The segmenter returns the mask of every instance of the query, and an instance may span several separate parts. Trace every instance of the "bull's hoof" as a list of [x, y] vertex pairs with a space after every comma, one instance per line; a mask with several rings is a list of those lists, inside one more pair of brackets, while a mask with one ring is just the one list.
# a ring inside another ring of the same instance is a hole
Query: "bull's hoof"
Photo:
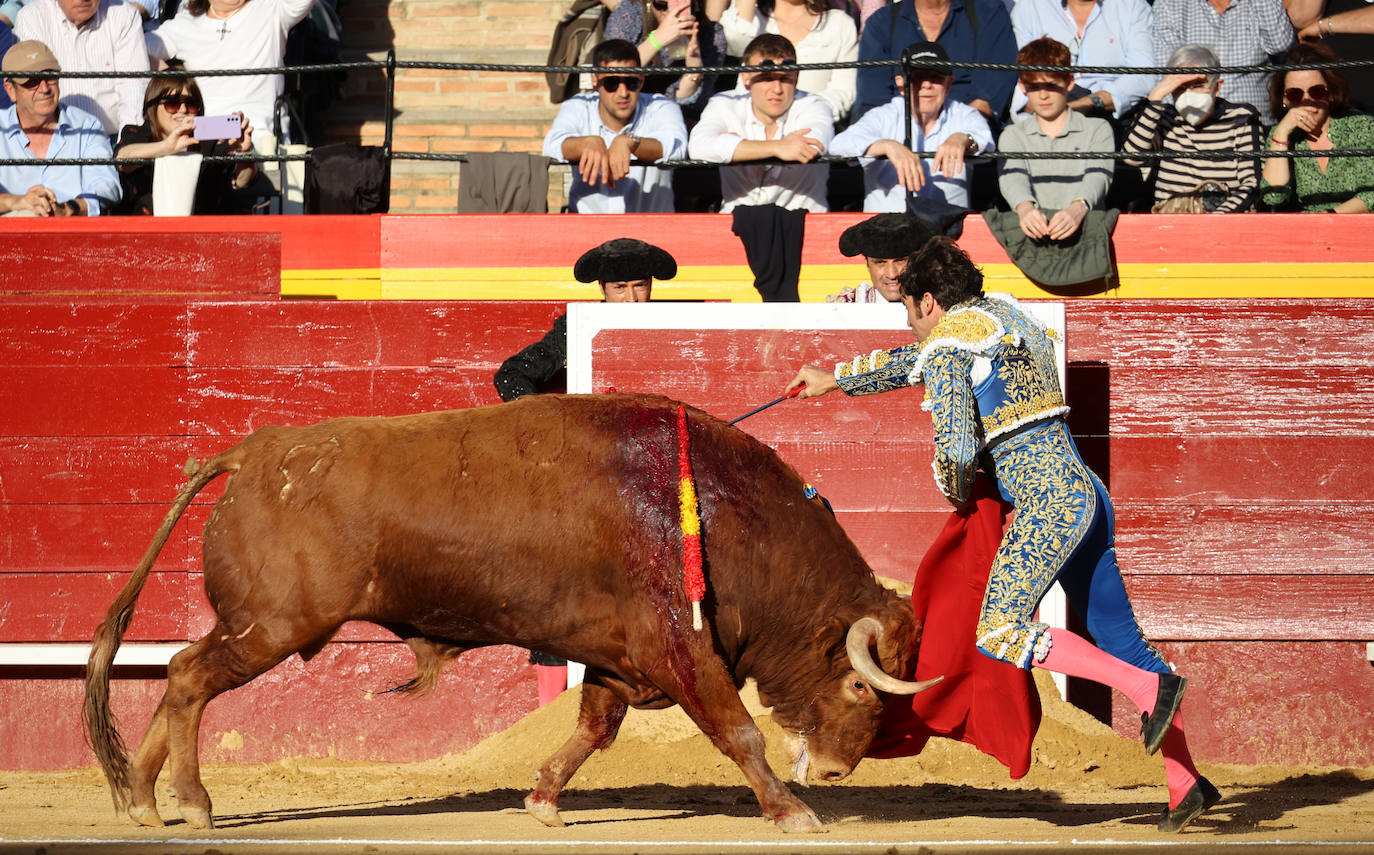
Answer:
[[547, 801], [536, 799], [535, 793], [526, 796], [524, 803], [526, 811], [543, 824], [550, 827], [564, 827], [565, 823], [560, 816], [556, 805]]
[[209, 811], [198, 807], [182, 805], [179, 810], [182, 817], [190, 826], [198, 829], [209, 830], [214, 828], [213, 820]]
[[130, 807], [128, 813], [129, 817], [138, 824], [145, 827], [164, 827], [165, 823], [157, 811], [155, 807]]
[[811, 811], [807, 810], [791, 813], [776, 820], [776, 824], [782, 831], [790, 833], [825, 833], [829, 831]]

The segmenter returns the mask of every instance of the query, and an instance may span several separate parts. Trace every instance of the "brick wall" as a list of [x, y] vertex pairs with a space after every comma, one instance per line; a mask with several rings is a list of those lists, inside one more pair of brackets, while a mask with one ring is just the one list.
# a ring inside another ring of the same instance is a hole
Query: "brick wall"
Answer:
[[[341, 0], [344, 60], [385, 59], [387, 50], [394, 47], [398, 61], [467, 62], [501, 64], [544, 64], [553, 29], [569, 3], [565, 0]], [[537, 152], [558, 108], [548, 99], [548, 89], [542, 74], [399, 69], [396, 74], [394, 152], [460, 153], [506, 151]], [[385, 78], [381, 72], [350, 72], [342, 102], [330, 110], [322, 141], [356, 141], [379, 145], [384, 135]], [[459, 163], [397, 160], [393, 164], [391, 207], [392, 212], [452, 212], [456, 210]], [[550, 207], [555, 211], [564, 203], [563, 182], [566, 166], [550, 169]]]

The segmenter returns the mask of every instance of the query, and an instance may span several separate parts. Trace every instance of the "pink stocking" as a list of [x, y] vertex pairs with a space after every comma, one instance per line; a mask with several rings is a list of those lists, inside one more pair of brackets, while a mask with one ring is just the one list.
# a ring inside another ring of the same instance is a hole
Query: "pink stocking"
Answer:
[[1107, 653], [1069, 630], [1051, 627], [1048, 631], [1051, 641], [1050, 649], [1042, 660], [1033, 660], [1034, 665], [1048, 670], [1094, 681], [1120, 691], [1142, 711], [1153, 710], [1158, 688], [1159, 675], [1129, 664]]
[[1161, 747], [1161, 753], [1163, 757], [1170, 796], [1169, 808], [1173, 810], [1196, 784], [1200, 776], [1193, 763], [1186, 741], [1181, 709], [1175, 716]]

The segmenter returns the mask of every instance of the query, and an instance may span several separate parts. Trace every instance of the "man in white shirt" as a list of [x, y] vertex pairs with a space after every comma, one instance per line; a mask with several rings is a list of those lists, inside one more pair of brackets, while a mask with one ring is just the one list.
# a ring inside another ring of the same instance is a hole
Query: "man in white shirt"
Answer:
[[[33, 0], [18, 13], [14, 29], [18, 39], [39, 41], [48, 46], [65, 71], [149, 71], [149, 59], [145, 48], [141, 15], [135, 6], [109, 0]], [[147, 78], [86, 78], [62, 80], [63, 102], [98, 117], [107, 135], [115, 136], [125, 124], [139, 125], [144, 121], [143, 96], [147, 86]]]
[[[906, 50], [905, 80], [900, 72], [895, 78], [900, 95], [864, 114], [859, 121], [834, 138], [830, 146], [831, 154], [862, 158], [865, 181], [865, 212], [906, 212], [908, 193], [963, 208], [969, 207], [970, 172], [965, 157], [994, 149], [994, 141], [986, 118], [974, 108], [948, 97], [955, 78], [949, 69], [934, 69], [922, 63], [932, 60], [949, 61], [945, 51], [939, 44], [921, 41]], [[907, 115], [903, 97], [910, 97], [911, 124], [909, 132], [904, 129]], [[934, 158], [917, 158], [915, 151], [934, 151]]]
[[649, 166], [632, 166], [632, 161], [648, 163], [666, 159], [679, 159], [685, 154], [687, 135], [680, 108], [671, 97], [641, 93], [645, 75], [608, 73], [613, 69], [639, 67], [638, 48], [628, 40], [614, 39], [597, 44], [592, 53], [592, 64], [608, 71], [592, 75], [595, 93], [582, 93], [564, 101], [544, 141], [543, 155], [575, 164], [569, 199], [570, 210], [580, 213], [674, 212], [671, 172]]
[[746, 46], [743, 64], [760, 70], [740, 74], [748, 93], [728, 92], [712, 96], [690, 136], [688, 148], [691, 158], [719, 163], [736, 163], [777, 158], [790, 164], [761, 163], [721, 168], [722, 212], [730, 212], [739, 206], [774, 205], [788, 210], [827, 211], [828, 164], [812, 164], [826, 149], [833, 135], [833, 119], [829, 105], [818, 96], [797, 91], [798, 72], [786, 70], [797, 61], [794, 47], [784, 36], [763, 33]]

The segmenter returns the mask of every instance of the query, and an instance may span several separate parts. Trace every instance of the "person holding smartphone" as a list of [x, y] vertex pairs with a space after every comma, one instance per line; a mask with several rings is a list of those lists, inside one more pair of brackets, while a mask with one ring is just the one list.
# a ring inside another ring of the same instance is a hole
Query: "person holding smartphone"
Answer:
[[[144, 100], [144, 122], [140, 125], [127, 125], [122, 129], [115, 151], [116, 159], [155, 158], [190, 151], [206, 155], [250, 154], [252, 150], [252, 124], [241, 112], [236, 112], [238, 137], [230, 139], [197, 138], [196, 123], [204, 111], [204, 100], [194, 78], [153, 78], [148, 86]], [[202, 163], [192, 210], [193, 214], [242, 214], [251, 211], [252, 198], [238, 192], [247, 187], [257, 173], [257, 166], [252, 160], [241, 163]], [[152, 191], [153, 164], [142, 163], [121, 166], [121, 180], [124, 187], [124, 203], [116, 213], [149, 215], [153, 213]], [[216, 122], [214, 126], [232, 126], [234, 122]]]
[[[636, 45], [640, 65], [691, 68], [725, 65], [727, 39], [721, 24], [717, 22], [723, 10], [719, 0], [626, 0], [618, 4], [606, 21], [605, 39], [625, 39]], [[688, 71], [680, 76], [655, 75], [646, 79], [646, 92], [666, 95], [676, 101], [689, 120], [696, 118], [715, 89], [716, 77]]]

